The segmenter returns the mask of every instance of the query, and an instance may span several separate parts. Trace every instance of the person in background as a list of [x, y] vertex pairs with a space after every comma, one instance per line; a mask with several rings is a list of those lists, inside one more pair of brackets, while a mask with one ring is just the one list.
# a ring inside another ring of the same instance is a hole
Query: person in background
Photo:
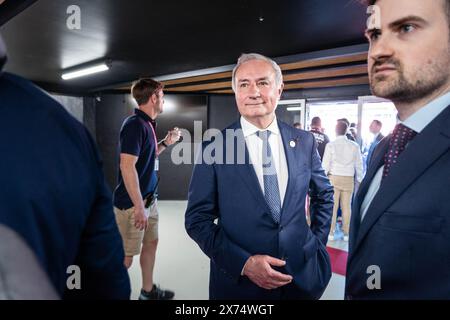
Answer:
[[367, 156], [366, 161], [366, 166], [369, 167], [369, 164], [373, 154], [373, 152], [378, 144], [384, 137], [381, 132], [382, 126], [382, 122], [378, 120], [374, 119], [370, 125], [369, 130], [374, 136], [372, 143], [370, 145]]
[[302, 123], [297, 122], [293, 124], [293, 127], [297, 129], [303, 130], [303, 128], [301, 124]]
[[341, 208], [342, 212], [343, 227], [344, 237], [344, 241], [348, 241], [349, 229], [351, 214], [351, 201], [354, 189], [354, 177], [356, 174], [356, 181], [359, 182], [363, 179], [363, 170], [362, 159], [359, 147], [354, 141], [350, 141], [345, 135], [348, 128], [346, 122], [338, 121], [336, 125], [336, 140], [327, 144], [325, 149], [324, 158], [322, 164], [325, 171], [329, 177], [334, 189], [334, 203], [332, 223], [331, 227], [329, 240], [334, 240], [334, 234], [338, 209]]
[[351, 141], [356, 142], [356, 140], [350, 132], [349, 133], [350, 124], [349, 120], [346, 118], [342, 118], [337, 120], [338, 121], [344, 122], [347, 126], [347, 130], [346, 134], [345, 134], [347, 138]]
[[361, 151], [363, 147], [363, 141], [361, 136], [358, 136], [358, 131], [356, 123], [351, 123], [349, 129], [349, 131], [352, 136], [355, 140], [355, 142], [359, 145], [360, 149]]
[[313, 135], [316, 141], [320, 158], [323, 159], [323, 157], [326, 145], [330, 141], [328, 136], [324, 133], [323, 134], [323, 130], [320, 117], [313, 117], [311, 121], [311, 127], [310, 131]]
[[140, 254], [140, 263], [142, 275], [142, 287], [139, 300], [168, 300], [174, 298], [174, 292], [169, 290], [163, 290], [153, 282], [153, 273], [158, 242], [158, 224], [157, 193], [159, 162], [159, 156], [167, 147], [180, 140], [180, 131], [177, 127], [170, 131], [163, 140], [158, 143], [156, 135], [156, 119], [163, 111], [164, 99], [163, 84], [148, 78], [143, 78], [133, 83], [131, 93], [138, 105], [135, 114], [124, 120], [120, 133], [119, 150], [120, 154], [118, 184], [114, 192], [114, 209], [117, 223], [124, 243], [125, 255], [124, 263], [127, 268], [131, 266], [134, 256]]

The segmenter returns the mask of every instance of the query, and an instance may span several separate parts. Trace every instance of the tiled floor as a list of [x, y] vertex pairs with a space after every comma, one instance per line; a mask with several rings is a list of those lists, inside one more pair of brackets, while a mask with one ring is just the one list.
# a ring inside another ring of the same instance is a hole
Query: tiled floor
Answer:
[[[159, 201], [160, 222], [159, 231], [160, 240], [157, 254], [154, 278], [156, 283], [160, 284], [164, 288], [168, 288], [175, 291], [175, 299], [196, 300], [203, 300], [208, 299], [209, 260], [192, 240], [188, 236], [184, 228], [184, 214], [186, 206], [186, 201]], [[343, 299], [344, 291], [345, 279], [342, 275], [333, 274], [331, 281], [322, 298], [326, 300], [334, 300]], [[132, 285], [132, 299], [137, 299], [141, 285], [141, 278], [139, 264], [139, 257], [136, 256], [129, 271]], [[335, 241], [328, 244], [339, 249], [346, 250], [347, 243], [342, 241]]]

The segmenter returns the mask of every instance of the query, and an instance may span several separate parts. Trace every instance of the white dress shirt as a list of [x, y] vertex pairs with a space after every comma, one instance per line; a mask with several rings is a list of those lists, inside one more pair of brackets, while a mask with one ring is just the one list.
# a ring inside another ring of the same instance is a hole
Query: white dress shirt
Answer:
[[346, 136], [342, 135], [337, 137], [334, 141], [327, 144], [325, 150], [322, 165], [327, 175], [329, 174], [338, 176], [354, 177], [356, 172], [356, 178], [359, 183], [362, 179], [363, 175], [363, 169], [362, 158], [358, 144], [349, 140]]
[[[450, 105], [450, 91], [444, 95], [436, 99], [417, 111], [404, 121], [402, 122], [397, 118], [398, 122], [420, 134], [427, 125], [431, 123], [434, 119]], [[361, 206], [361, 221], [363, 220], [369, 208], [379, 189], [381, 184], [384, 166], [382, 166], [377, 172], [373, 178], [365, 197]]]
[[263, 144], [262, 139], [257, 136], [257, 132], [260, 131], [269, 130], [271, 133], [269, 137], [269, 144], [271, 148], [274, 163], [277, 174], [280, 198], [282, 207], [287, 187], [288, 177], [288, 168], [282, 139], [276, 117], [273, 121], [266, 129], [262, 130], [252, 124], [243, 117], [241, 117], [240, 121], [250, 158], [252, 164], [258, 179], [261, 189], [264, 195], [264, 180], [263, 176], [262, 153]]

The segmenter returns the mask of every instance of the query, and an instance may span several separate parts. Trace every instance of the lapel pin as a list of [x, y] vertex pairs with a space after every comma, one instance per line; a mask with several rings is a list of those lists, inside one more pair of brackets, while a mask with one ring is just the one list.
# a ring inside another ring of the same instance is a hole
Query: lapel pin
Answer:
[[291, 140], [290, 143], [290, 147], [293, 148], [296, 146], [296, 142], [293, 140]]

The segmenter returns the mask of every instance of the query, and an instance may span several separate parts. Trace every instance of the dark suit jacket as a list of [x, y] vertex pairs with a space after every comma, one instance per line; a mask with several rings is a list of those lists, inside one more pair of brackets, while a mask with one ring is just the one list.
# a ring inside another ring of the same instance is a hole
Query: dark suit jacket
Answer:
[[373, 153], [373, 152], [378, 144], [384, 137], [384, 135], [380, 134], [378, 134], [375, 140], [371, 143], [366, 160], [367, 169], [370, 165], [370, 161], [372, 157]]
[[[60, 104], [27, 80], [10, 74], [0, 74], [0, 139], [1, 153], [0, 178], [0, 222], [19, 234], [36, 255], [41, 267], [48, 275], [59, 296], [66, 298], [107, 299], [128, 299], [130, 294], [130, 284], [127, 272], [123, 264], [124, 255], [122, 243], [115, 220], [112, 208], [111, 192], [106, 186], [99, 157], [95, 145], [85, 127], [66, 112]], [[81, 272], [81, 290], [66, 290], [67, 268], [71, 265], [79, 265]]]
[[[375, 173], [384, 163], [383, 157], [388, 147], [390, 136], [380, 142], [374, 153], [373, 160], [354, 202], [350, 232], [349, 257], [347, 268], [346, 289], [346, 298], [351, 299], [450, 299], [450, 114], [450, 107], [448, 107], [413, 139], [392, 168], [389, 176], [385, 178], [377, 194], [373, 200], [362, 222], [360, 208]], [[367, 268], [372, 265], [379, 266], [381, 273], [381, 290], [369, 290], [366, 284], [368, 277]]]
[[[281, 214], [281, 224], [274, 223], [253, 167], [248, 161], [248, 151], [244, 143], [246, 164], [197, 164], [194, 169], [189, 191], [189, 198], [185, 223], [187, 232], [211, 260], [210, 279], [210, 299], [319, 299], [331, 278], [330, 261], [325, 247], [330, 227], [333, 203], [333, 189], [323, 171], [314, 138], [312, 134], [278, 122], [283, 141], [288, 166], [289, 178]], [[247, 278], [240, 275], [245, 263], [250, 255], [263, 254], [286, 260], [287, 265], [279, 270], [295, 277], [291, 284], [275, 290], [266, 290], [259, 287]], [[305, 198], [310, 188], [312, 225], [310, 230], [305, 219]], [[239, 135], [241, 141], [245, 141], [240, 127], [239, 121], [228, 128]], [[225, 148], [228, 140], [226, 137], [224, 143], [217, 143], [226, 158]], [[295, 147], [290, 146], [290, 141], [295, 141]], [[212, 144], [204, 144], [204, 149]], [[218, 224], [213, 223], [218, 217]]]

